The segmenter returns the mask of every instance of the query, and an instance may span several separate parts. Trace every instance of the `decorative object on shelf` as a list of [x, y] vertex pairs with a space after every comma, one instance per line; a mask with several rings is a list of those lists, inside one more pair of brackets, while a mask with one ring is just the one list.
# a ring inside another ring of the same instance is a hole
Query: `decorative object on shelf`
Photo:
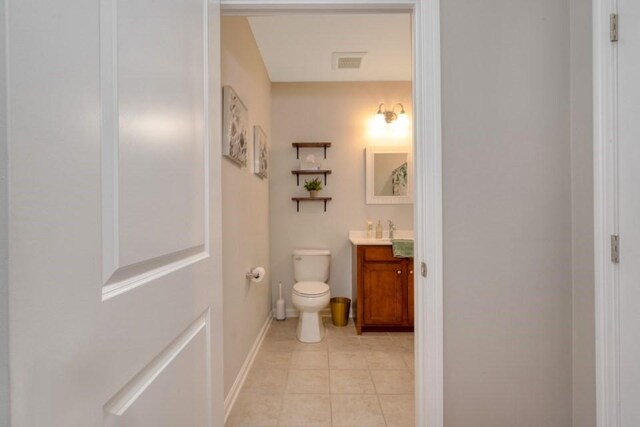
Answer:
[[268, 178], [269, 149], [266, 134], [260, 126], [256, 125], [254, 128], [254, 173], [263, 179]]
[[300, 170], [309, 171], [316, 171], [321, 169], [321, 165], [320, 163], [316, 161], [316, 159], [314, 155], [311, 154], [306, 157], [304, 161], [300, 162]]
[[[385, 122], [389, 124], [395, 121], [395, 120], [399, 120], [399, 122], [404, 122], [408, 121], [403, 105], [399, 103], [397, 103], [393, 106], [391, 110], [387, 110], [385, 104], [382, 102], [379, 106], [377, 113], [381, 119]], [[400, 109], [399, 113], [394, 112], [398, 106]], [[384, 112], [383, 110], [383, 106], [385, 106]]]
[[316, 198], [318, 194], [318, 193], [322, 188], [322, 184], [319, 178], [317, 177], [311, 180], [305, 180], [304, 188], [308, 191], [309, 191], [310, 198]]
[[241, 166], [246, 166], [247, 162], [247, 150], [249, 138], [248, 110], [244, 104], [230, 85], [223, 88], [223, 120], [222, 153], [223, 155]]

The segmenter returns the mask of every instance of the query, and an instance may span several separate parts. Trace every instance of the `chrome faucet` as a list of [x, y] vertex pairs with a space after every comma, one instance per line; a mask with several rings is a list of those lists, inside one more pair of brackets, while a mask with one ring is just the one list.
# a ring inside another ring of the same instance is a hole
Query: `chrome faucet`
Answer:
[[394, 239], [394, 235], [396, 230], [396, 227], [394, 223], [390, 220], [388, 220], [389, 226], [389, 239]]

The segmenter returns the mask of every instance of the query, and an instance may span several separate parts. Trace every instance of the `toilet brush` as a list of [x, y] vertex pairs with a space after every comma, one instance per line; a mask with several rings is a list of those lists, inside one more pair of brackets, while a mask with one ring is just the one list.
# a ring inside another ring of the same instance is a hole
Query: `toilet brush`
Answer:
[[283, 283], [279, 282], [279, 299], [277, 300], [276, 307], [276, 320], [285, 320], [286, 316], [285, 307], [285, 303], [282, 297], [282, 284]]

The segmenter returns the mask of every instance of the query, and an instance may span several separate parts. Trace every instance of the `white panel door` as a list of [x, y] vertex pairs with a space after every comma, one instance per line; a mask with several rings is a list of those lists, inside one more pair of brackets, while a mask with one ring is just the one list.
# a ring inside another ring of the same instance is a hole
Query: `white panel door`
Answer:
[[8, 0], [8, 76], [9, 210], [10, 370], [11, 414], [12, 426], [82, 427], [89, 426], [135, 427], [222, 426], [221, 306], [219, 152], [219, 0], [60, 0], [43, 2]]
[[617, 46], [618, 52], [618, 71], [619, 85], [618, 89], [619, 193], [619, 229], [621, 254], [619, 267], [620, 281], [620, 411], [621, 427], [640, 427], [640, 3], [636, 0], [619, 0], [620, 34]]

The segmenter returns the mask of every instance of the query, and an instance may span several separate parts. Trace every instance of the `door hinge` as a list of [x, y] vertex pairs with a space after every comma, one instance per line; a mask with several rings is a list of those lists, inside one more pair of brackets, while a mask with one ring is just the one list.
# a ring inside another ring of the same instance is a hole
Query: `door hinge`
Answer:
[[421, 262], [421, 275], [426, 278], [427, 276], [427, 266], [425, 262]]
[[617, 235], [611, 235], [611, 262], [614, 263], [619, 263], [620, 252], [619, 251], [619, 236]]
[[610, 41], [613, 42], [617, 42], [618, 40], [618, 15], [617, 13], [614, 13], [610, 14]]

